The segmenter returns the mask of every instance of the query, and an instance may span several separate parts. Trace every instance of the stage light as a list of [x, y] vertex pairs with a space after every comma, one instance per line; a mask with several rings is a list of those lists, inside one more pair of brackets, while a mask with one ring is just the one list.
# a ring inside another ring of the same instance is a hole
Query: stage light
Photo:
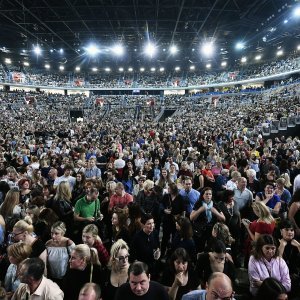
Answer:
[[87, 54], [91, 56], [95, 56], [96, 55], [100, 52], [99, 48], [95, 45], [94, 44], [90, 44], [88, 47], [84, 48]]
[[286, 24], [288, 23], [288, 20], [286, 18], [283, 23]]
[[130, 66], [128, 69], [129, 72], [132, 72], [133, 70], [132, 66], [131, 68]]
[[247, 58], [246, 57], [242, 57], [241, 60], [242, 64], [243, 63], [247, 62]]
[[237, 50], [241, 50], [245, 48], [245, 44], [242, 42], [238, 42], [235, 47]]
[[23, 64], [25, 65], [23, 66], [29, 66], [30, 65], [28, 61], [27, 63], [26, 60]]
[[49, 64], [45, 64], [45, 68], [48, 69], [50, 69], [50, 65]]
[[125, 51], [123, 46], [119, 44], [117, 44], [113, 46], [112, 49], [111, 49], [114, 54], [118, 56], [122, 56], [123, 55]]
[[298, 52], [300, 49], [300, 45], [298, 45], [297, 48]]
[[257, 55], [256, 57], [255, 55], [255, 60], [261, 60], [262, 56], [261, 55]]
[[174, 45], [172, 45], [169, 50], [172, 55], [176, 54], [178, 52], [178, 48]]
[[78, 65], [75, 69], [75, 71], [78, 71], [76, 72], [80, 71], [80, 67]]
[[124, 70], [123, 66], [122, 68], [121, 66], [118, 70], [120, 71], [118, 72], [123, 72]]
[[26, 50], [24, 49], [22, 49], [22, 53], [26, 53]]
[[60, 54], [63, 54], [64, 52], [65, 51], [61, 48], [59, 51]]
[[156, 69], [153, 67], [150, 69], [151, 72], [155, 72]]
[[142, 66], [140, 69], [140, 72], [144, 72], [145, 70], [144, 66], [143, 68]]
[[299, 6], [295, 8], [293, 13], [295, 17], [300, 17], [300, 7]]
[[10, 58], [5, 58], [5, 63], [7, 64], [11, 64], [12, 62]]
[[196, 66], [192, 65], [188, 68], [191, 70], [195, 70], [195, 67]]
[[106, 72], [110, 72], [112, 70], [108, 67], [106, 68], [105, 69]]
[[40, 49], [39, 45], [35, 46], [34, 45], [33, 51], [34, 51], [36, 55], [41, 55], [41, 47]]
[[177, 65], [175, 68], [175, 71], [179, 71], [180, 69], [179, 65], [178, 67]]
[[52, 49], [50, 49], [50, 52], [53, 53], [55, 51]]
[[282, 56], [283, 54], [283, 50], [278, 50], [276, 54], [278, 56]]
[[206, 63], [206, 68], [209, 69], [211, 68], [211, 64], [209, 62], [207, 65]]
[[62, 71], [64, 70], [64, 66], [59, 66], [59, 70]]
[[95, 67], [93, 67], [92, 70], [93, 72], [97, 72], [99, 70]]
[[159, 71], [162, 72], [164, 72], [165, 68], [164, 67], [160, 67]]
[[201, 52], [204, 56], [209, 57], [213, 55], [215, 48], [214, 50], [214, 46], [212, 42], [206, 42], [208, 43], [204, 43], [201, 47]]
[[227, 62], [226, 61], [222, 61], [224, 62], [221, 62], [221, 66], [223, 67], [227, 66]]
[[145, 46], [145, 54], [151, 57], [153, 57], [157, 51], [156, 46], [154, 45], [155, 44], [149, 43]]

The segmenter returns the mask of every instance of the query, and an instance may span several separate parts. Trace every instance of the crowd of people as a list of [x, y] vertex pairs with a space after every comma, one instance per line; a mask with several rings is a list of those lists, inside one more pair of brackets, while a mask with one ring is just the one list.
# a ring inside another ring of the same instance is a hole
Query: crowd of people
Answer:
[[206, 85], [220, 83], [225, 83], [269, 76], [294, 71], [299, 69], [299, 56], [294, 53], [284, 59], [279, 59], [261, 64], [258, 63], [253, 65], [240, 64], [229, 66], [230, 70], [221, 70], [213, 71], [210, 69], [206, 71], [172, 71], [154, 72], [128, 71], [122, 72], [106, 71], [101, 73], [89, 72], [55, 72], [50, 69], [46, 71], [28, 67], [20, 67], [9, 65], [1, 65], [0, 70], [0, 78], [1, 82], [20, 82], [27, 85], [42, 86], [69, 87], [94, 88], [154, 88], [177, 87], [184, 87]]
[[[266, 139], [262, 133], [262, 126], [282, 117], [298, 116], [299, 101], [299, 84], [295, 83], [274, 89], [244, 94], [223, 95], [217, 102], [208, 97], [163, 96], [165, 101], [178, 109], [174, 115], [159, 124], [148, 118], [138, 120], [134, 118], [136, 104], [148, 99], [141, 96], [102, 96], [107, 110], [100, 120], [101, 105], [96, 109], [96, 96], [26, 93], [21, 91], [1, 93], [0, 148], [0, 238], [1, 252], [0, 280], [3, 285], [3, 299], [83, 299], [88, 295], [92, 295], [90, 299], [197, 299], [288, 299], [297, 299], [300, 295], [299, 277], [300, 235], [300, 137], [282, 135]], [[69, 111], [80, 107], [85, 112], [83, 122], [70, 122]], [[248, 287], [242, 289], [237, 273], [247, 269], [249, 278]]]

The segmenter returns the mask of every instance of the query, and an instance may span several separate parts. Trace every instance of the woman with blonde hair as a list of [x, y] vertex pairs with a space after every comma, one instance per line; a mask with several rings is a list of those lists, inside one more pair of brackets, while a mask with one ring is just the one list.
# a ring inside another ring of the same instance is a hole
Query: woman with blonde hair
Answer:
[[68, 238], [64, 237], [66, 231], [66, 227], [64, 223], [59, 221], [52, 225], [51, 230], [51, 239], [46, 242], [47, 255], [48, 269], [48, 277], [55, 281], [55, 282], [59, 282], [65, 274], [67, 269], [68, 264], [69, 256], [71, 252], [75, 247], [74, 242]]
[[65, 181], [61, 181], [57, 187], [56, 194], [53, 199], [51, 199], [46, 203], [46, 207], [50, 208], [56, 213], [60, 220], [64, 222], [65, 223], [67, 228], [67, 232], [71, 231], [73, 227], [73, 208], [71, 202], [72, 195], [69, 183]]
[[103, 299], [114, 299], [117, 290], [119, 286], [128, 281], [129, 258], [129, 248], [127, 244], [124, 240], [120, 239], [114, 243], [111, 248], [110, 255], [109, 268], [104, 274], [104, 278]]
[[21, 217], [22, 213], [22, 208], [19, 201], [19, 196], [20, 198], [19, 192], [17, 189], [13, 188], [14, 189], [9, 190], [6, 195], [3, 203], [1, 204], [0, 209], [0, 215], [2, 215], [6, 223], [10, 218], [15, 217]]
[[75, 245], [75, 248], [71, 252], [69, 263], [69, 267], [64, 277], [63, 276], [62, 288], [64, 295], [65, 299], [77, 299], [79, 294], [80, 290], [85, 283], [92, 282], [97, 283], [101, 282], [101, 270], [100, 263], [98, 257], [96, 248], [91, 248], [87, 245], [83, 244]]
[[[47, 260], [47, 253], [45, 245], [42, 241], [33, 236], [33, 232], [34, 226], [33, 228], [31, 217], [27, 216], [23, 219], [25, 220], [20, 220], [14, 225], [12, 233], [12, 237], [15, 242], [18, 242], [22, 241], [26, 244], [31, 246], [32, 247], [32, 251], [30, 255], [30, 258], [38, 257], [44, 261], [46, 267]], [[45, 274], [46, 272], [46, 268], [45, 269]]]
[[15, 243], [9, 246], [7, 249], [8, 258], [10, 263], [5, 276], [4, 285], [5, 288], [7, 293], [11, 294], [16, 291], [16, 290], [20, 284], [20, 281], [17, 275], [18, 275], [19, 267], [21, 262], [25, 259], [29, 257], [32, 251], [32, 250], [31, 246], [26, 244], [23, 242], [18, 242], [20, 243]]
[[83, 243], [87, 245], [91, 248], [95, 248], [97, 250], [98, 254], [99, 260], [102, 266], [107, 266], [109, 259], [109, 254], [107, 250], [103, 244], [101, 239], [98, 234], [98, 228], [97, 226], [93, 224], [89, 224], [83, 228], [82, 235], [82, 239]]

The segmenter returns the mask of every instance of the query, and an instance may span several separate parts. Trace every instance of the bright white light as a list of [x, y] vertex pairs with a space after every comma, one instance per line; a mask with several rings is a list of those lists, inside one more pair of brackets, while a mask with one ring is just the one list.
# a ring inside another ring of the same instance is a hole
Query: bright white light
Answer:
[[156, 69], [153, 67], [149, 70], [151, 70], [151, 72], [155, 72]]
[[26, 60], [23, 64], [25, 65], [23, 66], [29, 66], [30, 65], [28, 61], [27, 63]]
[[206, 68], [210, 69], [211, 68], [211, 64], [209, 62], [207, 65], [206, 63]]
[[242, 63], [244, 63], [248, 60], [247, 59], [246, 57], [242, 57], [241, 60]]
[[140, 70], [140, 72], [144, 72], [145, 70], [145, 68], [141, 67]]
[[300, 17], [300, 7], [296, 7], [294, 10], [294, 13], [293, 13], [295, 17]]
[[80, 67], [78, 65], [75, 69], [75, 71], [80, 71]]
[[52, 49], [50, 49], [50, 52], [53, 53], [55, 51]]
[[63, 71], [64, 70], [64, 66], [59, 66], [59, 70]]
[[132, 72], [133, 70], [132, 66], [131, 68], [130, 66], [128, 69], [129, 72]]
[[169, 50], [172, 55], [173, 53], [173, 55], [177, 53], [178, 49], [175, 45], [172, 45]]
[[204, 43], [201, 48], [201, 51], [204, 56], [208, 57], [213, 55], [214, 50], [214, 46], [212, 42], [207, 42], [209, 43]]
[[64, 50], [62, 48], [59, 50], [60, 54], [63, 54], [64, 52]]
[[300, 50], [300, 45], [298, 45], [297, 48], [297, 50]]
[[106, 68], [105, 69], [106, 72], [110, 72], [112, 70], [108, 67]]
[[284, 24], [287, 24], [288, 22], [288, 20], [286, 18], [284, 21]]
[[179, 71], [180, 69], [180, 67], [178, 65], [176, 68], [175, 66], [175, 71]]
[[192, 52], [196, 51], [194, 50], [196, 49], [192, 48]]
[[45, 64], [45, 68], [48, 69], [50, 69], [50, 65], [49, 64]]
[[22, 53], [26, 53], [26, 50], [24, 49], [22, 49]]
[[39, 45], [35, 46], [34, 47], [33, 51], [34, 51], [36, 55], [41, 55], [41, 47], [40, 49]]
[[97, 72], [99, 70], [95, 67], [93, 67], [92, 70], [93, 72]]
[[224, 62], [221, 62], [221, 66], [223, 67], [227, 66], [227, 62], [226, 61], [222, 61]]
[[119, 72], [123, 72], [124, 70], [123, 66], [122, 68], [121, 66], [119, 69]]
[[155, 54], [157, 50], [154, 44], [148, 43], [145, 47], [145, 54], [151, 57], [153, 57]]
[[245, 45], [243, 42], [238, 42], [235, 47], [237, 50], [241, 50], [244, 49]]
[[164, 70], [164, 67], [160, 67], [159, 71], [162, 72], [164, 72], [165, 68]]
[[5, 63], [7, 64], [11, 64], [12, 62], [10, 58], [5, 58]]
[[100, 52], [99, 48], [95, 45], [94, 44], [90, 44], [89, 46], [85, 48], [87, 54], [91, 56], [95, 56], [96, 55]]
[[261, 55], [257, 55], [256, 57], [255, 55], [255, 60], [261, 60], [262, 55], [261, 57]]
[[190, 68], [190, 70], [195, 70], [195, 66], [193, 65], [191, 65]]
[[112, 47], [112, 49], [113, 53], [118, 56], [122, 56], [124, 54], [124, 50], [125, 51], [123, 46], [119, 44], [118, 44]]
[[278, 50], [276, 54], [278, 56], [282, 56], [283, 54], [283, 50]]

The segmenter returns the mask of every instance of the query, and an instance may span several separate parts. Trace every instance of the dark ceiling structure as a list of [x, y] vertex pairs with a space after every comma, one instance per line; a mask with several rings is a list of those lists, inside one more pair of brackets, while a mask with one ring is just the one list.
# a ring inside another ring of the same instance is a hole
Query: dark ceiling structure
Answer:
[[[288, 45], [294, 46], [300, 32], [300, 21], [291, 19], [292, 10], [298, 3], [294, 0], [128, 0], [2, 0], [0, 4], [0, 23], [1, 29], [0, 48], [2, 52], [31, 57], [33, 45], [40, 45], [43, 50], [44, 60], [53, 61], [79, 63], [83, 58], [83, 47], [92, 42], [98, 43], [103, 49], [102, 59], [97, 59], [97, 63], [118, 63], [121, 59], [129, 63], [141, 60], [141, 49], [148, 39], [158, 44], [161, 53], [172, 44], [176, 44], [180, 49], [176, 60], [181, 62], [202, 60], [198, 50], [202, 41], [214, 39], [217, 49], [216, 53], [220, 59], [229, 59], [235, 57], [234, 44], [242, 39], [245, 43], [248, 53], [262, 52]], [[124, 58], [113, 58], [108, 47], [117, 42], [122, 43], [126, 48], [126, 54]], [[155, 58], [158, 62], [168, 60], [167, 49], [164, 54], [160, 54]], [[64, 57], [54, 55], [60, 48], [64, 49]], [[192, 54], [192, 48], [197, 50]]]

